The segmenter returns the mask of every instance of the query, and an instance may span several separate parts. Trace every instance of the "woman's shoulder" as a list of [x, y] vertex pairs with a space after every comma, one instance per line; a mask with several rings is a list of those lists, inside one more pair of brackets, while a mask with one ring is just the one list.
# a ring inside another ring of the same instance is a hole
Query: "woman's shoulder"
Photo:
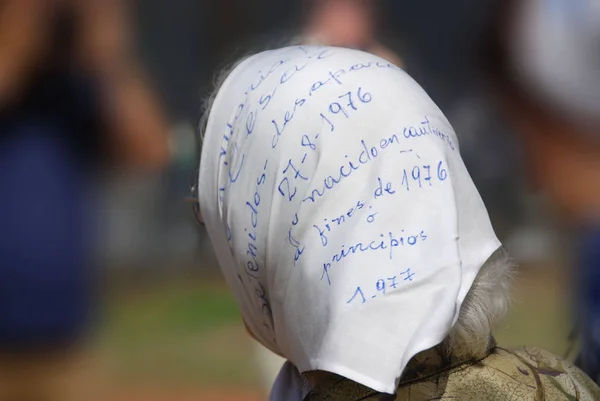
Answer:
[[464, 364], [430, 378], [401, 387], [398, 392], [396, 400], [424, 400], [432, 397], [453, 398], [468, 400], [526, 399], [537, 400], [600, 400], [600, 388], [582, 372], [571, 363], [546, 351], [537, 348], [525, 347], [511, 350], [496, 347], [489, 356], [473, 364]]
[[[585, 400], [596, 400], [600, 399], [600, 389], [597, 384], [571, 362], [542, 349], [531, 347], [524, 347], [510, 350], [502, 349], [497, 349], [495, 355], [502, 356], [505, 361], [511, 360], [518, 366], [518, 370], [524, 372], [528, 368], [527, 372], [534, 377], [537, 383], [541, 383], [546, 395], [547, 399], [551, 399], [548, 394], [556, 394], [557, 397], [565, 397], [570, 394], [570, 399]], [[508, 366], [510, 366], [507, 362], [503, 362]]]
[[395, 396], [381, 394], [351, 381], [334, 375], [326, 382], [311, 391], [304, 401], [338, 400], [389, 401], [421, 401], [435, 399], [454, 399], [480, 401], [510, 399], [543, 401], [560, 400], [600, 400], [600, 388], [580, 370], [571, 363], [546, 351], [536, 348], [525, 347], [511, 350], [496, 347], [489, 356], [476, 362], [457, 365], [445, 370], [440, 370], [434, 374], [404, 384], [399, 387]]
[[580, 370], [571, 363], [544, 350], [531, 347], [514, 349], [495, 348], [487, 357], [476, 362], [454, 365], [447, 370], [442, 369], [431, 375], [407, 382], [399, 387], [396, 395], [387, 395], [379, 393], [337, 375], [332, 375], [309, 393], [303, 401], [351, 401], [355, 400], [372, 401], [421, 401], [435, 399], [454, 399], [478, 401], [511, 399], [544, 401], [561, 400], [600, 400], [600, 388]]

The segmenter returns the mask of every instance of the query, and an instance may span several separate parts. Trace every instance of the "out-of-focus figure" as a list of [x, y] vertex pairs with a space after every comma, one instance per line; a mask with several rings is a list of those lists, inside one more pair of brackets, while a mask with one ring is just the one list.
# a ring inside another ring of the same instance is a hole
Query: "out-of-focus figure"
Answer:
[[302, 33], [303, 43], [312, 44], [321, 44], [365, 50], [384, 58], [396, 65], [402, 66], [402, 61], [400, 57], [381, 43], [378, 37], [379, 3], [375, 0], [305, 0], [305, 19]]
[[5, 0], [0, 2], [0, 208], [0, 364], [0, 400], [91, 400], [97, 391], [88, 387], [89, 379], [81, 368], [86, 359], [84, 344], [93, 325], [98, 273], [92, 269], [92, 249], [96, 211], [89, 193], [100, 166], [114, 164], [140, 168], [161, 168], [168, 159], [167, 135], [160, 111], [138, 68], [131, 50], [125, 9], [119, 0], [67, 0], [61, 1]]
[[581, 307], [579, 316], [582, 341], [579, 365], [592, 377], [600, 383], [600, 56], [600, 3], [592, 0], [542, 0], [512, 1], [501, 0], [498, 5], [490, 31], [486, 38], [483, 57], [486, 69], [507, 115], [520, 134], [519, 139], [525, 152], [530, 183], [547, 194], [564, 218], [567, 224], [577, 232], [579, 290]]

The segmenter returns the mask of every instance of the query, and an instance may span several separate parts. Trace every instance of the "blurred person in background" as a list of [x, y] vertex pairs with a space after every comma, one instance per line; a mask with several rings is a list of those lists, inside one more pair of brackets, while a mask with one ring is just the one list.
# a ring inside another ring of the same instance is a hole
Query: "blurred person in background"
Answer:
[[205, 224], [224, 276], [237, 301], [248, 331], [261, 344], [287, 359], [273, 387], [270, 400], [420, 400], [443, 399], [497, 400], [509, 398], [551, 400], [566, 398], [592, 400], [600, 397], [599, 388], [575, 366], [542, 350], [531, 348], [508, 350], [496, 346], [491, 330], [507, 310], [512, 265], [491, 227], [487, 211], [461, 159], [457, 137], [448, 121], [419, 85], [397, 66], [370, 54], [343, 48], [294, 46], [251, 55], [222, 74], [201, 123], [203, 143], [195, 209], [200, 222]]
[[401, 59], [397, 54], [381, 43], [381, 33], [379, 27], [381, 19], [381, 6], [379, 0], [304, 0], [303, 5], [304, 18], [301, 26], [300, 42], [304, 44], [320, 44], [365, 50], [381, 57], [399, 66], [403, 64]]
[[482, 56], [485, 68], [503, 109], [518, 132], [518, 140], [525, 154], [527, 173], [532, 187], [545, 193], [559, 211], [568, 230], [574, 232], [576, 248], [578, 286], [576, 291], [581, 342], [577, 364], [600, 384], [600, 56], [600, 3], [593, 0], [538, 0], [508, 1], [499, 1], [484, 46]]
[[111, 166], [148, 169], [157, 169], [165, 165], [169, 156], [166, 130], [161, 111], [146, 82], [133, 52], [126, 10], [119, 0], [1, 0], [0, 5], [0, 208], [0, 365], [0, 400], [70, 400], [93, 399], [93, 389], [87, 388], [86, 370], [80, 369], [87, 359], [84, 345], [93, 326], [98, 286], [97, 273], [92, 267], [92, 251], [97, 213], [91, 195], [94, 179], [102, 168]]

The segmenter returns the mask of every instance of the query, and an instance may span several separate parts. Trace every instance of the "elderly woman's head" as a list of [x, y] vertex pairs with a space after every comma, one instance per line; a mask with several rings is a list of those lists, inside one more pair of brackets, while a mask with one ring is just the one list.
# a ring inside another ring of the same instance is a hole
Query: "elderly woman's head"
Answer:
[[321, 370], [339, 374], [379, 391], [392, 393], [408, 362], [417, 354], [442, 343], [449, 354], [475, 358], [489, 351], [492, 326], [507, 308], [510, 263], [494, 234], [481, 199], [461, 160], [457, 138], [446, 118], [426, 94], [403, 70], [371, 54], [342, 48], [296, 46], [261, 53], [243, 60], [224, 74], [208, 104], [202, 126], [203, 146], [198, 187], [201, 212], [221, 267], [251, 333], [259, 342], [291, 361], [302, 372]]

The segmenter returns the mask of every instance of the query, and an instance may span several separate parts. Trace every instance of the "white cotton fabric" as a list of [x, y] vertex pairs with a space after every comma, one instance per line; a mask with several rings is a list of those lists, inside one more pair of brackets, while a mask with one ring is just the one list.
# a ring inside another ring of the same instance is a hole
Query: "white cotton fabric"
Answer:
[[510, 35], [510, 51], [517, 76], [525, 86], [566, 114], [579, 119], [584, 123], [600, 120], [600, 2], [596, 0], [524, 0], [517, 5]]
[[250, 330], [262, 344], [290, 361], [300, 372], [323, 370], [338, 374], [381, 392], [393, 393], [407, 362], [416, 354], [440, 343], [457, 320], [459, 309], [480, 267], [500, 245], [493, 231], [483, 203], [461, 159], [457, 138], [444, 115], [418, 84], [402, 70], [375, 56], [361, 51], [327, 47], [290, 47], [256, 54], [237, 66], [218, 91], [208, 118], [200, 164], [199, 201], [208, 232], [222, 270]]

